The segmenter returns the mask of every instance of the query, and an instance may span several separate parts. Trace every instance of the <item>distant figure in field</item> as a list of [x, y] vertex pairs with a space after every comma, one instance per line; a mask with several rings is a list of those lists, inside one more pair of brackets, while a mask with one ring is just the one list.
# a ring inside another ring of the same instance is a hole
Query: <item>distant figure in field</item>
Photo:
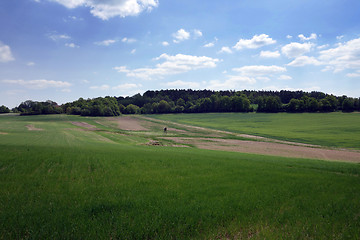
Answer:
[[167, 133], [167, 127], [164, 127], [164, 133]]

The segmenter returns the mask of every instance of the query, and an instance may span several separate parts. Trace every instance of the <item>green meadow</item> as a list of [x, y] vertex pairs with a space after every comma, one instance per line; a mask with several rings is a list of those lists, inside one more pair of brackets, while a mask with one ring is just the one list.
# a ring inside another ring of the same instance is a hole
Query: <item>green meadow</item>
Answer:
[[187, 124], [239, 133], [250, 134], [277, 139], [304, 143], [332, 147], [360, 149], [360, 112], [348, 113], [334, 112], [336, 113], [279, 113], [275, 114], [265, 113], [222, 113], [188, 114], [180, 114], [148, 115], [158, 119]]
[[[360, 164], [266, 156], [229, 152], [161, 146], [147, 146], [147, 142], [155, 138], [156, 133], [125, 131], [104, 123], [104, 118], [86, 118], [77, 116], [57, 115], [30, 116], [0, 115], [0, 239], [304, 239], [360, 239]], [[358, 122], [360, 115], [335, 113], [327, 115], [315, 114], [268, 115], [264, 114], [225, 114], [163, 115], [155, 117], [172, 121], [233, 131], [332, 146], [358, 148], [359, 138], [359, 128], [354, 122]], [[70, 122], [85, 122], [96, 127], [95, 132], [76, 126]], [[350, 136], [341, 140], [332, 137], [333, 133], [338, 134], [338, 138]], [[333, 126], [327, 129], [323, 124]], [[304, 126], [310, 122], [315, 125]]]

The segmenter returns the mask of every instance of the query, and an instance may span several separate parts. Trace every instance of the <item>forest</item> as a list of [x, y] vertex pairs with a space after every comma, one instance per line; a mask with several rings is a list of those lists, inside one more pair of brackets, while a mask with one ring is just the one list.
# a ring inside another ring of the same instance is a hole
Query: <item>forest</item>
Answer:
[[[220, 91], [183, 89], [185, 90], [167, 90], [147, 91], [143, 94], [137, 94], [130, 97], [110, 97], [110, 96], [87, 99], [79, 98], [78, 100], [60, 105], [53, 101], [40, 102], [29, 100], [23, 102], [17, 107], [12, 109], [11, 111], [23, 115], [56, 114], [66, 113], [71, 115], [92, 116], [118, 116], [121, 114], [154, 114], [177, 113], [196, 113], [219, 112], [263, 112], [267, 113], [288, 112], [294, 113], [309, 112], [332, 112], [336, 111], [351, 112], [360, 110], [360, 99], [343, 96], [336, 96], [320, 92], [289, 91], [285, 90], [279, 91]], [[0, 106], [0, 113], [6, 113], [10, 111], [6, 106]]]

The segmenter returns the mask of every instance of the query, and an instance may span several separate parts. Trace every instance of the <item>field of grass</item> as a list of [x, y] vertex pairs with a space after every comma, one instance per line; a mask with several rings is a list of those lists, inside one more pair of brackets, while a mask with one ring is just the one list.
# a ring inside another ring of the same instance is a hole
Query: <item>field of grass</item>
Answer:
[[[225, 239], [229, 238], [276, 239], [360, 239], [360, 164], [307, 160], [195, 149], [143, 145], [152, 137], [144, 137], [99, 124], [100, 118], [86, 118], [62, 115], [52, 116], [0, 116], [0, 239]], [[100, 129], [96, 131], [80, 131], [71, 121], [86, 122]], [[27, 131], [29, 124], [42, 131]], [[200, 120], [199, 115], [194, 115], [194, 119]]]
[[158, 119], [210, 128], [260, 136], [290, 141], [333, 147], [360, 149], [360, 113], [343, 113], [337, 112], [335, 113], [304, 113], [300, 114], [280, 113], [275, 114], [259, 113], [233, 113], [189, 114], [178, 114], [148, 115]]

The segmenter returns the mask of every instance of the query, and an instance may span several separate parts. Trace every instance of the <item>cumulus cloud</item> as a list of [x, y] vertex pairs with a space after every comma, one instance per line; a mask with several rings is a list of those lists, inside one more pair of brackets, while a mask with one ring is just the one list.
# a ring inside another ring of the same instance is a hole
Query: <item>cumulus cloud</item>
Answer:
[[193, 30], [194, 36], [196, 38], [203, 36], [202, 32], [200, 30], [196, 29]]
[[142, 84], [128, 83], [123, 83], [125, 84], [121, 84], [111, 88], [114, 90], [125, 90], [137, 88], [142, 87]]
[[217, 53], [227, 53], [231, 54], [232, 52], [232, 51], [229, 47], [223, 46], [219, 52]]
[[356, 78], [360, 77], [360, 71], [359, 71], [355, 73], [350, 73], [346, 74], [346, 76], [352, 78]]
[[254, 65], [250, 66], [246, 66], [239, 68], [233, 68], [232, 70], [236, 72], [238, 72], [243, 76], [260, 76], [277, 74], [279, 73], [286, 72], [286, 69], [287, 68], [274, 65], [270, 66], [258, 65]]
[[12, 54], [11, 49], [8, 45], [6, 45], [1, 42], [0, 43], [0, 62], [4, 62], [2, 63], [8, 62], [16, 60], [15, 59]]
[[62, 81], [58, 81], [42, 79], [38, 80], [29, 80], [27, 81], [23, 80], [19, 79], [21, 80], [2, 80], [2, 82], [8, 84], [19, 85], [28, 88], [33, 89], [37, 89], [56, 88], [67, 88], [71, 86], [72, 84], [68, 82]]
[[125, 43], [133, 43], [137, 41], [136, 39], [132, 38], [130, 38], [124, 37], [121, 41]]
[[110, 89], [110, 86], [105, 84], [104, 85], [98, 86], [93, 86], [89, 87], [90, 89], [95, 90], [104, 90], [102, 91]]
[[274, 40], [267, 35], [266, 34], [262, 34], [260, 35], [256, 35], [251, 39], [240, 39], [233, 48], [237, 50], [240, 50], [246, 48], [255, 49], [268, 45], [275, 44], [276, 42], [276, 40]]
[[94, 42], [94, 44], [101, 46], [109, 46], [117, 42], [117, 40], [113, 39], [107, 39], [109, 40], [105, 40], [98, 42]]
[[190, 38], [190, 33], [183, 29], [179, 29], [177, 32], [172, 35], [174, 38], [174, 43], [178, 43], [182, 41], [187, 40]]
[[251, 77], [234, 75], [228, 75], [226, 80], [214, 80], [210, 81], [207, 87], [206, 86], [207, 89], [220, 90], [239, 89], [243, 88], [244, 85], [251, 85], [256, 83], [256, 79]]
[[302, 34], [298, 35], [298, 36], [302, 42], [303, 41], [316, 40], [317, 38], [317, 34], [313, 33], [308, 37], [306, 37]]
[[327, 65], [326, 70], [333, 69], [335, 73], [347, 69], [356, 69], [356, 70], [360, 69], [360, 38], [357, 38], [344, 43], [340, 43], [337, 47], [321, 51], [320, 52], [319, 60], [323, 62]]
[[317, 46], [317, 49], [321, 50], [322, 49], [327, 48], [331, 45], [327, 44], [323, 44], [325, 45]]
[[92, 15], [97, 17], [103, 20], [107, 20], [110, 18], [118, 16], [120, 17], [135, 16], [146, 10], [149, 11], [158, 6], [158, 0], [47, 0], [49, 1], [56, 2], [68, 8], [85, 7], [89, 8]]
[[215, 44], [212, 42], [206, 44], [202, 47], [211, 48], [209, 47], [214, 47]]
[[164, 46], [169, 46], [169, 43], [167, 41], [163, 41], [161, 44]]
[[313, 46], [313, 44], [309, 43], [301, 43], [293, 42], [284, 46], [283, 46], [281, 50], [283, 54], [289, 58], [295, 58], [300, 56], [311, 51], [311, 49]]
[[260, 53], [260, 57], [265, 58], [276, 58], [280, 57], [280, 55], [279, 51], [273, 51], [275, 52], [269, 51], [261, 51]]
[[162, 78], [167, 75], [173, 75], [182, 73], [198, 69], [205, 68], [212, 68], [216, 67], [216, 63], [220, 60], [204, 56], [196, 56], [180, 54], [173, 56], [167, 54], [163, 54], [153, 60], [162, 60], [165, 62], [157, 64], [154, 68], [140, 68], [131, 70], [124, 66], [116, 67], [113, 68], [119, 72], [124, 73], [129, 77], [135, 77], [145, 79]]
[[79, 46], [73, 43], [66, 43], [65, 46], [72, 48], [79, 48]]
[[267, 82], [271, 80], [270, 77], [281, 73], [286, 72], [286, 68], [274, 65], [270, 66], [257, 65], [247, 66], [237, 68], [233, 68], [232, 71], [236, 73], [227, 75], [225, 81], [220, 81], [216, 80], [210, 81], [208, 88], [218, 90], [228, 89], [232, 89], [237, 88], [235, 89], [243, 88], [244, 85], [250, 85], [254, 84], [259, 81]]
[[67, 40], [71, 39], [71, 37], [69, 35], [65, 34], [49, 33], [51, 34], [47, 34], [48, 38], [49, 38], [54, 41]]
[[280, 80], [290, 80], [293, 78], [291, 76], [285, 75], [281, 75], [277, 78]]
[[171, 82], [167, 82], [165, 85], [168, 87], [173, 88], [192, 89], [196, 89], [200, 88], [200, 83], [196, 82], [187, 82], [179, 80]]
[[295, 58], [293, 61], [286, 65], [290, 66], [297, 67], [308, 65], [314, 65], [316, 66], [324, 64], [316, 59], [317, 58], [306, 56], [302, 56]]

